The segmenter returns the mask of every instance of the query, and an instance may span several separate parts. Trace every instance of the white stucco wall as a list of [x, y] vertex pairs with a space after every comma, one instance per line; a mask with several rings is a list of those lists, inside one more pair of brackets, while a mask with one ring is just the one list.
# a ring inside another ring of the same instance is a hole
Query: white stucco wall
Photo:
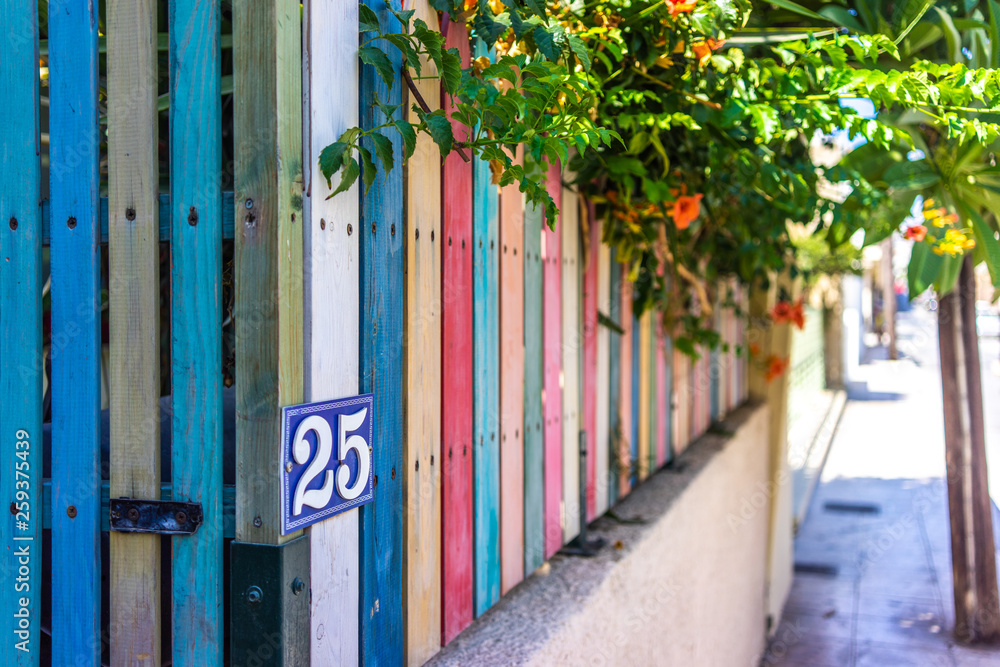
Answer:
[[596, 532], [610, 543], [595, 559], [557, 557], [518, 587], [438, 655], [433, 664], [628, 665], [729, 666], [756, 666], [766, 642], [765, 596], [769, 513], [773, 490], [768, 484], [768, 416], [766, 406], [740, 409], [727, 420], [733, 437], [707, 435], [690, 448], [679, 460], [679, 470], [661, 470], [612, 510], [622, 519], [642, 518], [643, 524], [622, 524], [605, 517], [593, 525]]

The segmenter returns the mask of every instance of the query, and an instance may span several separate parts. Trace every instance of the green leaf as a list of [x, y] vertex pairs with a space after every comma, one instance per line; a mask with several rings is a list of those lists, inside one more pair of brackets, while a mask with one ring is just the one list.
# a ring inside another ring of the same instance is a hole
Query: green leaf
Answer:
[[607, 328], [620, 335], [624, 335], [625, 331], [622, 326], [613, 320], [607, 315], [600, 311], [598, 311], [598, 324]]
[[370, 8], [363, 4], [359, 3], [359, 32], [363, 33], [371, 31], [380, 31], [380, 23], [377, 14]]
[[589, 71], [592, 63], [589, 55], [589, 51], [585, 42], [578, 36], [572, 33], [568, 38], [568, 42], [572, 51], [580, 61], [585, 71]]
[[942, 263], [940, 272], [934, 284], [938, 297], [946, 295], [953, 291], [957, 282], [964, 257], [962, 255], [956, 256], [946, 255], [941, 257]]
[[451, 122], [444, 116], [443, 112], [436, 112], [431, 114], [421, 114], [421, 120], [426, 123], [428, 131], [435, 142], [439, 147], [442, 156], [445, 156], [451, 152], [454, 144], [454, 137]]
[[543, 26], [537, 27], [533, 32], [533, 36], [536, 46], [541, 53], [552, 62], [558, 62], [561, 52], [560, 44], [564, 36], [564, 29], [558, 25], [552, 28], [547, 28]]
[[345, 142], [338, 141], [325, 147], [321, 152], [319, 159], [319, 163], [320, 169], [327, 182], [328, 187], [332, 187], [332, 177], [343, 165], [345, 154], [346, 156], [351, 145]]
[[989, 33], [990, 55], [989, 68], [1000, 68], [1000, 4], [995, 0], [987, 0], [989, 12]]
[[388, 173], [394, 168], [394, 152], [392, 142], [389, 138], [377, 131], [369, 136], [373, 140], [375, 153], [382, 164], [384, 171]]
[[457, 92], [461, 84], [462, 76], [462, 62], [458, 50], [452, 47], [442, 53], [442, 69], [441, 76], [446, 92], [453, 95]]
[[360, 174], [360, 167], [357, 161], [352, 157], [343, 170], [340, 182], [337, 188], [327, 197], [328, 199], [340, 193], [348, 190], [355, 182]]
[[410, 158], [414, 152], [416, 144], [416, 134], [411, 123], [404, 120], [395, 120], [394, 124], [401, 136], [403, 141], [405, 158]]
[[933, 253], [929, 244], [924, 242], [920, 242], [913, 245], [907, 273], [909, 297], [911, 301], [927, 290], [934, 282], [940, 269], [941, 258]]
[[362, 180], [365, 186], [365, 194], [377, 178], [377, 168], [370, 152], [367, 148], [360, 146], [359, 150], [362, 160], [363, 169], [362, 172]]
[[372, 46], [359, 47], [358, 53], [359, 57], [363, 63], [373, 66], [387, 86], [391, 88], [394, 82], [394, 73], [392, 64], [387, 55], [379, 48]]
[[901, 191], [918, 190], [938, 184], [941, 180], [940, 176], [928, 160], [924, 159], [916, 161], [905, 161], [896, 163], [885, 172], [884, 178], [890, 188]]
[[975, 209], [975, 207], [959, 204], [959, 208], [972, 223], [972, 227], [977, 246], [982, 252], [994, 287], [1000, 287], [1000, 241], [997, 241], [992, 228]]

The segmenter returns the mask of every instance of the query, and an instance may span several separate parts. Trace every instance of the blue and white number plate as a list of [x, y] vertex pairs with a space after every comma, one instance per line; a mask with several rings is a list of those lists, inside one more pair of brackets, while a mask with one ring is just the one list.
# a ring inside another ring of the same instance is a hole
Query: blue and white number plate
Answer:
[[282, 535], [289, 534], [337, 514], [368, 503], [373, 499], [373, 394], [367, 394], [348, 398], [282, 408], [281, 441], [282, 445], [281, 470]]

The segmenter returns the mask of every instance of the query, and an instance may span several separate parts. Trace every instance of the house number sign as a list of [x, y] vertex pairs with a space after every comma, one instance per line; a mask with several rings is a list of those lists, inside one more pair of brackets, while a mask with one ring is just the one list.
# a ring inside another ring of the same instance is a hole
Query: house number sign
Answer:
[[368, 394], [347, 398], [282, 408], [281, 447], [281, 472], [282, 534], [289, 534], [337, 514], [368, 503], [373, 499], [373, 394]]

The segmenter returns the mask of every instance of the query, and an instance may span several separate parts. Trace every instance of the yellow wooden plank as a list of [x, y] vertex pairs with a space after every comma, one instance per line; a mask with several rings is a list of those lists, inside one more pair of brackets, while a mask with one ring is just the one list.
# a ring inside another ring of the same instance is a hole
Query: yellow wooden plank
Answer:
[[[160, 492], [160, 393], [159, 286], [157, 76], [157, 8], [154, 0], [109, 0], [107, 7], [108, 45], [109, 241], [110, 294], [110, 489], [111, 497], [158, 499]], [[161, 664], [160, 592], [160, 537], [154, 534], [110, 533], [110, 613], [111, 665], [157, 665]]]

